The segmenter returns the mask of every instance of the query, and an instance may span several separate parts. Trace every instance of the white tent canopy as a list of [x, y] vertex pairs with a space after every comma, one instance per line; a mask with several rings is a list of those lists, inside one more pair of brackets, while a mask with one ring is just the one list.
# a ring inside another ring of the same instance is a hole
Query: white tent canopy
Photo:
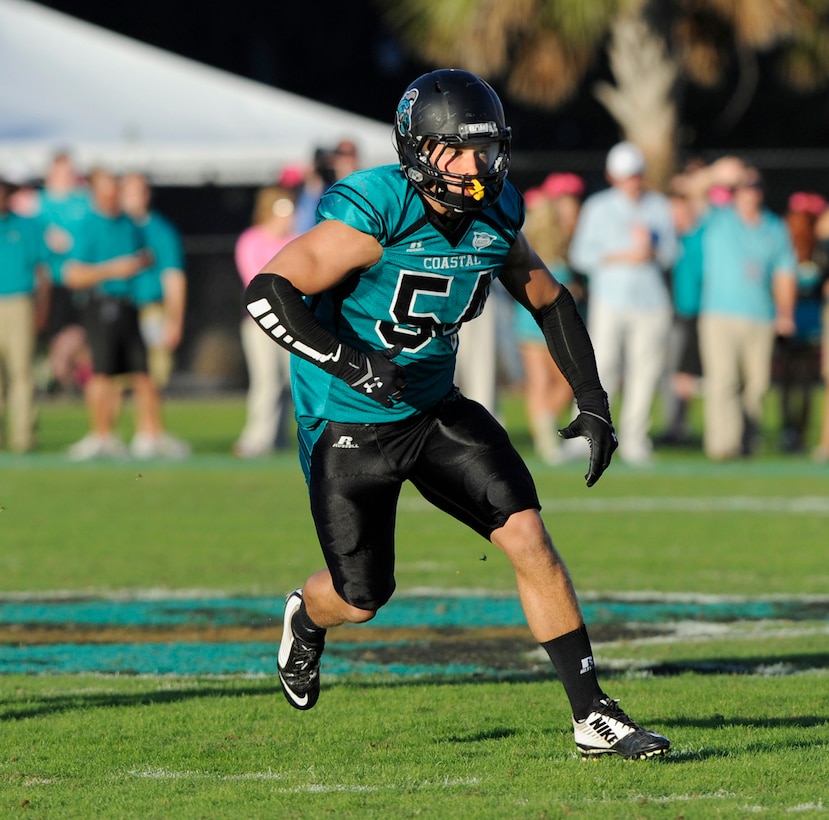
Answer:
[[395, 161], [389, 126], [194, 62], [23, 0], [0, 0], [0, 131], [0, 163], [22, 163], [40, 176], [56, 148], [69, 150], [81, 169], [100, 163], [118, 172], [131, 169], [147, 171], [158, 184], [196, 185], [211, 182], [227, 184], [260, 184], [270, 182], [285, 165], [310, 162], [316, 146], [332, 147], [341, 138], [355, 140], [364, 166]]

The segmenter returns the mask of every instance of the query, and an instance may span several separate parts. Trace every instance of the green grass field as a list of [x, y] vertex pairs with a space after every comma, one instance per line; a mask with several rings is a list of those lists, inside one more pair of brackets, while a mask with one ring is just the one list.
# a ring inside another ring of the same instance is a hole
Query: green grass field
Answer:
[[[635, 470], [616, 463], [596, 487], [586, 490], [581, 463], [549, 468], [532, 459], [519, 401], [508, 398], [504, 417], [535, 473], [547, 523], [586, 601], [616, 593], [684, 600], [799, 601], [814, 608], [799, 619], [688, 620], [664, 635], [632, 632], [595, 642], [595, 653], [605, 687], [642, 723], [671, 737], [674, 751], [666, 760], [631, 763], [613, 759], [584, 763], [575, 754], [566, 701], [557, 680], [539, 675], [324, 674], [321, 703], [308, 714], [289, 709], [271, 675], [4, 674], [0, 676], [0, 815], [35, 817], [266, 818], [446, 818], [826, 816], [829, 811], [829, 651], [827, 647], [829, 468], [767, 450], [752, 461], [715, 466], [693, 451], [660, 451], [654, 466]], [[171, 430], [193, 442], [197, 454], [183, 462], [69, 463], [62, 452], [86, 431], [82, 407], [73, 403], [46, 404], [40, 418], [41, 450], [27, 458], [0, 454], [0, 600], [13, 601], [33, 596], [223, 595], [282, 596], [320, 565], [301, 472], [292, 454], [243, 463], [227, 455], [245, 414], [241, 398], [170, 401], [166, 413]], [[397, 542], [399, 596], [426, 590], [437, 596], [469, 591], [503, 596], [515, 590], [508, 563], [493, 547], [427, 505], [408, 488], [401, 499]], [[7, 645], [30, 640], [5, 631]]]

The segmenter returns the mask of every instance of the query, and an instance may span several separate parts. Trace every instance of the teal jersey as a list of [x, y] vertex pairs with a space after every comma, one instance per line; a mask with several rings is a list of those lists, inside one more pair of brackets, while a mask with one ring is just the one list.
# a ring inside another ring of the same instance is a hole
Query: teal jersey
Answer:
[[179, 233], [175, 226], [161, 214], [153, 211], [143, 223], [138, 223], [144, 238], [144, 246], [150, 250], [153, 258], [153, 265], [141, 271], [129, 281], [133, 300], [140, 306], [164, 300], [162, 280], [165, 272], [170, 270], [183, 271], [184, 267], [182, 244]]
[[38, 220], [21, 216], [14, 213], [0, 214], [0, 299], [13, 296], [28, 295], [34, 293], [36, 282], [35, 272], [38, 265], [47, 261], [48, 253], [43, 237], [42, 226]]
[[406, 369], [407, 387], [402, 401], [386, 408], [310, 362], [292, 356], [292, 385], [297, 418], [302, 426], [313, 428], [322, 420], [352, 423], [379, 423], [397, 420], [432, 408], [452, 390], [459, 326], [481, 314], [492, 283], [499, 275], [524, 220], [523, 198], [509, 182], [495, 204], [483, 211], [462, 217], [458, 232], [446, 235], [427, 218], [427, 207], [396, 166], [385, 166], [351, 174], [326, 192], [317, 209], [318, 221], [335, 219], [375, 238], [384, 248], [380, 261], [365, 271], [353, 274], [337, 287], [306, 300], [320, 324], [344, 342], [365, 352], [404, 346], [394, 360]]
[[51, 254], [49, 261], [53, 279], [60, 282], [60, 268], [64, 261], [71, 256], [78, 228], [91, 210], [91, 203], [87, 190], [79, 188], [60, 196], [45, 189], [40, 190], [37, 197], [38, 215], [44, 226], [46, 242]]
[[[104, 262], [114, 258], [136, 253], [145, 246], [141, 231], [130, 218], [122, 214], [113, 218], [92, 210], [77, 228], [75, 244], [69, 260], [93, 264]], [[112, 297], [131, 298], [131, 287], [129, 279], [112, 279], [103, 281], [93, 288], [95, 292]]]

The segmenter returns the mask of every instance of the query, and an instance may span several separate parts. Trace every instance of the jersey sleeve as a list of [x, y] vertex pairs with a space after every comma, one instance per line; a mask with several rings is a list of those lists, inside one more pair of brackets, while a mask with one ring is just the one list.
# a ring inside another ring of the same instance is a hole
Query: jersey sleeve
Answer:
[[[334, 219], [375, 238], [383, 245], [390, 236], [389, 225], [395, 224], [398, 220], [403, 198], [390, 182], [387, 174], [381, 175], [370, 170], [352, 174], [328, 189], [322, 197], [317, 210], [318, 220]], [[384, 168], [379, 170], [388, 171]]]

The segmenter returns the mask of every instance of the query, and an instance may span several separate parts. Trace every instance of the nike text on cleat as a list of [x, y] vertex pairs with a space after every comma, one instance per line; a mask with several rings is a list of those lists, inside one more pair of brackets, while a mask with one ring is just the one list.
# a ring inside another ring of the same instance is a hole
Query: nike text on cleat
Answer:
[[311, 709], [317, 702], [320, 690], [319, 670], [320, 660], [324, 647], [324, 642], [317, 644], [307, 644], [295, 637], [292, 628], [292, 618], [302, 603], [302, 590], [296, 590], [287, 597], [283, 623], [283, 632], [278, 655], [278, 673], [283, 692], [288, 703], [295, 708], [301, 710]]
[[573, 720], [575, 742], [583, 759], [609, 754], [614, 754], [630, 760], [650, 758], [667, 754], [670, 748], [670, 740], [639, 726], [619, 707], [617, 701], [603, 696], [595, 701], [589, 715], [582, 721]]

